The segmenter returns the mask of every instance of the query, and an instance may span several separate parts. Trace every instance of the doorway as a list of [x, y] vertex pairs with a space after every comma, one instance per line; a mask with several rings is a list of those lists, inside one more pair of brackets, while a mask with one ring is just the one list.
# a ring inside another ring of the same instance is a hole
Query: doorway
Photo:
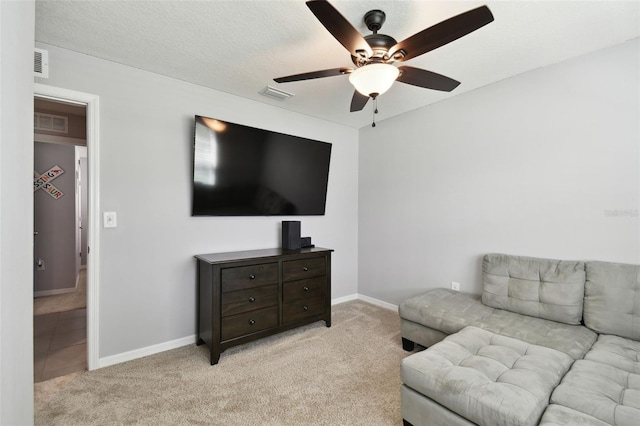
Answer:
[[82, 161], [86, 164], [86, 106], [35, 97], [34, 102], [34, 286], [34, 381], [39, 382], [87, 369], [86, 320], [86, 263], [81, 255], [87, 251], [82, 246], [83, 222], [87, 223], [86, 210], [87, 194], [83, 194], [83, 174], [87, 173]]
[[[62, 285], [43, 284], [38, 288], [39, 272], [58, 266], [37, 255], [39, 234], [34, 236], [34, 296], [43, 295], [47, 298], [62, 298], [75, 296], [84, 302], [84, 307], [79, 307], [68, 301], [67, 308], [52, 308], [58, 312], [49, 312], [50, 318], [34, 319], [34, 351], [62, 351], [66, 348], [67, 355], [71, 355], [70, 366], [52, 361], [45, 375], [46, 365], [34, 365], [35, 379], [47, 379], [54, 375], [64, 375], [81, 364], [90, 370], [99, 368], [98, 334], [99, 228], [98, 192], [99, 186], [98, 160], [99, 148], [99, 98], [94, 95], [35, 83], [34, 104], [49, 102], [60, 105], [61, 109], [77, 111], [81, 108], [85, 114], [84, 122], [86, 133], [83, 144], [78, 142], [83, 138], [68, 134], [62, 136], [51, 131], [46, 137], [40, 137], [43, 146], [63, 146], [62, 152], [72, 150], [72, 165], [67, 164], [63, 172], [53, 171], [47, 183], [53, 184], [46, 188], [49, 194], [44, 192], [39, 196], [50, 201], [67, 197], [73, 199], [71, 216], [74, 233], [71, 237], [72, 261], [68, 263], [76, 278], [70, 287], [67, 280], [61, 279]], [[73, 180], [73, 187], [63, 195], [56, 194], [56, 183], [66, 172]], [[56, 119], [56, 129], [70, 129], [71, 123], [56, 117], [45, 116], [44, 127], [55, 125], [50, 120]], [[46, 209], [40, 216], [45, 220], [38, 223], [38, 214], [34, 211], [34, 229], [37, 233], [45, 221], [55, 221]], [[35, 338], [46, 332], [52, 333], [48, 342], [37, 344]], [[60, 164], [49, 165], [46, 161], [34, 173], [43, 173]], [[50, 116], [65, 116], [59, 111], [49, 111]], [[60, 239], [53, 243], [54, 248], [60, 248]], [[44, 190], [33, 184], [36, 192]], [[38, 377], [38, 369], [42, 367], [42, 374]], [[55, 341], [56, 335], [64, 337]], [[34, 210], [37, 206], [34, 198]], [[33, 157], [36, 161], [37, 151]]]

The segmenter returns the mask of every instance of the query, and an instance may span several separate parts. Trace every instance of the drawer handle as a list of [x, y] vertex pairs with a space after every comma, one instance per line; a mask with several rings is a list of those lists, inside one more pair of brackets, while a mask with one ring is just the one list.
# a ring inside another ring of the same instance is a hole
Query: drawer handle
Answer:
[[251, 303], [255, 302], [256, 299], [252, 296], [250, 297], [249, 297], [248, 301]]
[[304, 266], [306, 267], [303, 267], [303, 271], [307, 272], [309, 270], [308, 267]]
[[250, 274], [249, 277], [249, 279], [253, 280], [254, 279], [257, 277], [253, 274]]
[[304, 311], [308, 311], [308, 306], [304, 305], [303, 308]]
[[250, 319], [249, 322], [250, 325], [254, 325], [256, 321], [254, 319]]
[[304, 286], [303, 289], [305, 292], [309, 292], [310, 289], [308, 288], [310, 287]]

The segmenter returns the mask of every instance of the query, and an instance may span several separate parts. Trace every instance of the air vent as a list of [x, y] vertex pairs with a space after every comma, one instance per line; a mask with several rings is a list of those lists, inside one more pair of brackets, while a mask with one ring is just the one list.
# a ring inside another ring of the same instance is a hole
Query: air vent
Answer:
[[64, 133], [68, 133], [68, 117], [38, 112], [34, 112], [34, 130], [46, 131], [53, 132]]
[[34, 48], [34, 75], [37, 77], [48, 78], [49, 70], [48, 55], [48, 51], [43, 49]]
[[285, 100], [295, 95], [269, 86], [267, 86], [258, 93], [262, 94], [264, 96], [279, 100]]

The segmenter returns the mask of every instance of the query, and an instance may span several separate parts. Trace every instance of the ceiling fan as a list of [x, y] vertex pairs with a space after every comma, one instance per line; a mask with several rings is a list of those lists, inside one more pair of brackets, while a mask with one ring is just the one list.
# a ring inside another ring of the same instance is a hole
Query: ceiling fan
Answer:
[[362, 110], [370, 98], [375, 99], [391, 87], [394, 81], [430, 89], [449, 92], [456, 88], [461, 83], [446, 76], [422, 69], [408, 66], [397, 67], [391, 64], [408, 60], [433, 50], [468, 34], [493, 21], [494, 17], [488, 7], [482, 6], [453, 17], [427, 28], [400, 42], [387, 35], [378, 33], [386, 19], [385, 13], [381, 10], [371, 10], [364, 15], [364, 22], [373, 34], [362, 36], [331, 4], [324, 0], [312, 0], [305, 3], [316, 17], [325, 27], [350, 53], [355, 69], [342, 67], [316, 71], [276, 78], [273, 80], [281, 83], [349, 74], [349, 79], [356, 89], [353, 95], [350, 108], [351, 112]]

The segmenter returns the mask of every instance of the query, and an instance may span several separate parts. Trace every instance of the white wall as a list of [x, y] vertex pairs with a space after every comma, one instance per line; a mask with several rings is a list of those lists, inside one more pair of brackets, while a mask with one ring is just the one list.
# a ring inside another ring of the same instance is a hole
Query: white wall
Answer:
[[360, 130], [359, 207], [359, 293], [393, 303], [431, 288], [449, 287], [451, 281], [460, 281], [462, 291], [481, 293], [481, 255], [490, 252], [563, 259], [589, 259], [633, 263], [640, 263], [639, 216], [640, 171], [639, 160], [640, 124], [639, 39], [518, 76], [382, 122], [377, 127]]
[[0, 1], [0, 378], [0, 425], [21, 425], [33, 423], [33, 268], [32, 260], [33, 220], [32, 170], [33, 166], [33, 56], [35, 8], [33, 2], [10, 2]]
[[190, 216], [192, 153], [194, 114], [202, 115], [333, 143], [326, 216], [301, 218], [303, 235], [311, 235], [316, 245], [335, 249], [332, 265], [333, 298], [354, 294], [357, 290], [357, 193], [358, 131], [349, 128], [173, 79], [47, 45], [38, 45], [50, 51], [50, 80], [35, 79], [41, 83], [100, 96], [100, 204], [103, 211], [115, 211], [118, 215], [118, 228], [102, 230], [100, 237], [100, 359], [195, 334], [196, 283], [194, 255], [201, 253], [279, 247], [280, 222], [291, 217], [207, 218]]

